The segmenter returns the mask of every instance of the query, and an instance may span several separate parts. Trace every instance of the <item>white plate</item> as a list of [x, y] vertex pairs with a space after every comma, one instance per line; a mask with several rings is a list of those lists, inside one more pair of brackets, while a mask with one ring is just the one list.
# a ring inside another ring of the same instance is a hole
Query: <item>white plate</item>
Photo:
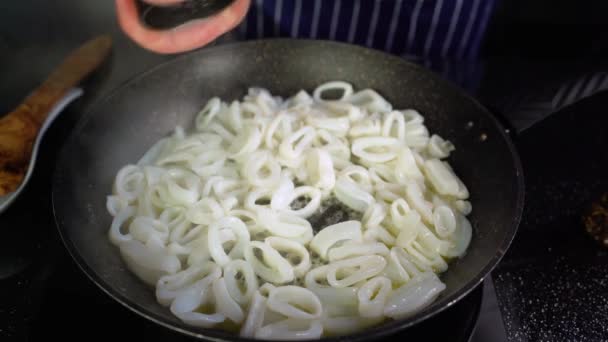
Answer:
[[21, 185], [13, 192], [4, 196], [0, 196], [0, 214], [7, 209], [23, 190], [31, 177], [36, 162], [36, 158], [39, 146], [43, 136], [46, 131], [55, 118], [74, 100], [82, 95], [83, 91], [79, 88], [74, 88], [69, 91], [54, 107], [48, 115], [47, 118], [43, 124], [37, 137], [34, 144], [30, 163], [27, 172]]

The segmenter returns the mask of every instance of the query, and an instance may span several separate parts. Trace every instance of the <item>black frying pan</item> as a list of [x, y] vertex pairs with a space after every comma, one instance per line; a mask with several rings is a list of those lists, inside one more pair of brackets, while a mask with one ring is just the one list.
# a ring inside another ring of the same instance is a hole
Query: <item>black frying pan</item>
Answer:
[[211, 96], [218, 96], [226, 100], [242, 98], [249, 86], [267, 87], [272, 93], [287, 96], [301, 89], [311, 90], [321, 83], [332, 80], [346, 80], [358, 88], [370, 87], [377, 90], [398, 108], [415, 108], [425, 115], [429, 129], [452, 141], [457, 148], [450, 158], [450, 162], [469, 188], [474, 210], [470, 217], [474, 230], [471, 244], [465, 256], [451, 264], [449, 270], [441, 276], [448, 288], [432, 305], [408, 319], [388, 322], [382, 325], [348, 337], [349, 340], [364, 340], [383, 336], [411, 326], [444, 310], [473, 290], [496, 265], [504, 254], [515, 235], [522, 211], [524, 190], [522, 169], [515, 148], [499, 123], [487, 110], [460, 90], [420, 67], [388, 54], [339, 43], [295, 40], [268, 40], [233, 44], [205, 49], [184, 56], [163, 64], [132, 80], [95, 105], [77, 126], [62, 152], [54, 178], [53, 203], [57, 225], [66, 247], [85, 273], [103, 290], [122, 304], [143, 316], [167, 327], [197, 337], [220, 340], [243, 340], [227, 332], [189, 327], [156, 302], [153, 290], [138, 279], [125, 267], [116, 248], [106, 238], [112, 220], [105, 208], [106, 197], [110, 192], [115, 173], [125, 164], [134, 162], [155, 142], [172, 131], [176, 125], [190, 126], [195, 115]]

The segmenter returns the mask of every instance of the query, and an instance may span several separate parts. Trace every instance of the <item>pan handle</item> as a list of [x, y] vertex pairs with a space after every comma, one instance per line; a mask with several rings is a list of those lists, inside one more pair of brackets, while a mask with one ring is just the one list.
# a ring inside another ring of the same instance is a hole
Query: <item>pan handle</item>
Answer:
[[512, 133], [520, 134], [527, 130], [551, 115], [560, 111], [564, 108], [580, 101], [597, 93], [608, 89], [608, 72], [596, 72], [589, 73], [563, 81], [545, 85], [542, 90], [538, 92], [540, 95], [533, 96], [525, 95], [526, 99], [522, 101], [510, 101], [517, 103], [502, 110], [496, 110], [495, 106], [489, 106], [490, 109], [499, 114], [499, 118], [506, 127], [510, 127]]

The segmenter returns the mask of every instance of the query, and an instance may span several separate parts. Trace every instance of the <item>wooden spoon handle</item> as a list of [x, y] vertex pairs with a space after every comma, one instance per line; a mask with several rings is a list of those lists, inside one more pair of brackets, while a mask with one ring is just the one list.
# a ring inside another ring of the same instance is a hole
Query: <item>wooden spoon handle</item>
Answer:
[[101, 36], [87, 42], [69, 55], [58, 68], [13, 111], [0, 119], [0, 197], [16, 190], [21, 183], [27, 171], [30, 161], [33, 145], [44, 121], [56, 103], [73, 87], [98, 67], [103, 62], [110, 52], [112, 41], [109, 36]]

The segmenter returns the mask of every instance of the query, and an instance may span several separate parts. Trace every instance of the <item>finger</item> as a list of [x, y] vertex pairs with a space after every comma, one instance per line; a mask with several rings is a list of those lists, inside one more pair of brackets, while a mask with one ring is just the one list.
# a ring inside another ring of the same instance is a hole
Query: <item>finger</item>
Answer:
[[205, 45], [236, 26], [241, 22], [247, 12], [248, 8], [250, 4], [250, 0], [237, 0], [231, 5], [216, 15], [210, 18], [195, 20], [170, 30], [158, 31], [143, 26], [139, 18], [135, 0], [115, 0], [118, 16], [119, 24], [128, 36], [143, 47], [158, 53], [176, 53], [191, 50]]

